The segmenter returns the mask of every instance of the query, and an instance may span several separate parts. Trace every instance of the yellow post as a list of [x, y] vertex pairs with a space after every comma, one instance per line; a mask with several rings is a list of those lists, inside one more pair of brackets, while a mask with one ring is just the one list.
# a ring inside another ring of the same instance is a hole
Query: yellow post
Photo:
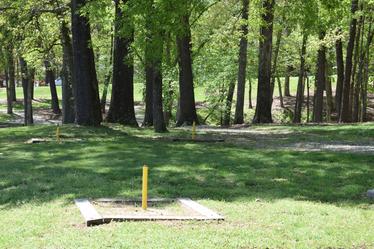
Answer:
[[194, 140], [196, 137], [196, 123], [197, 122], [193, 121], [192, 130], [192, 139]]
[[148, 168], [145, 164], [143, 167], [143, 172], [142, 189], [142, 207], [145, 211], [147, 209], [148, 193]]
[[60, 127], [61, 126], [57, 125], [56, 132], [56, 139], [59, 144], [60, 142]]

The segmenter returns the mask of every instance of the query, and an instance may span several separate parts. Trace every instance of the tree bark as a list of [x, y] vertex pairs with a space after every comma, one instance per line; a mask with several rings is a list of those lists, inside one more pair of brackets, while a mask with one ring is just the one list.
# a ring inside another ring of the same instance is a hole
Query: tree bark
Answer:
[[153, 61], [154, 61], [152, 53], [152, 41], [153, 37], [152, 26], [152, 15], [148, 14], [146, 18], [146, 28], [145, 49], [144, 53], [145, 63], [145, 100], [145, 113], [143, 122], [142, 126], [146, 127], [149, 126], [153, 126], [153, 77], [155, 70]]
[[20, 62], [19, 60], [22, 78], [22, 83], [24, 98], [24, 123], [26, 126], [34, 124], [33, 123], [33, 113], [32, 106], [31, 91], [32, 85], [30, 81], [30, 77], [28, 68], [27, 63], [22, 56], [21, 58], [20, 56]]
[[64, 124], [75, 123], [75, 104], [73, 90], [74, 81], [73, 72], [74, 67], [73, 64], [73, 56], [72, 45], [71, 40], [69, 35], [70, 31], [65, 21], [62, 21], [60, 29], [61, 39], [63, 51], [63, 55], [62, 78], [62, 123]]
[[250, 76], [249, 79], [248, 84], [249, 82], [248, 91], [248, 107], [249, 109], [253, 109], [252, 100], [252, 80]]
[[271, 108], [272, 104], [271, 97], [271, 87], [270, 83], [271, 79], [272, 49], [273, 23], [274, 13], [273, 15], [275, 0], [264, 0], [262, 5], [265, 10], [261, 18], [264, 24], [260, 29], [259, 56], [258, 83], [258, 89], [256, 110], [254, 118], [252, 123], [273, 123], [272, 119]]
[[358, 0], [352, 0], [351, 5], [351, 9], [352, 19], [350, 25], [350, 29], [349, 40], [347, 48], [346, 60], [345, 73], [344, 78], [343, 91], [341, 107], [340, 122], [351, 122], [351, 111], [349, 107], [350, 95], [351, 80], [352, 72], [352, 60], [355, 41], [357, 20], [354, 16], [358, 8]]
[[310, 83], [309, 78], [306, 74], [305, 76], [307, 88], [307, 106], [306, 104], [307, 110], [307, 123], [311, 122], [310, 121]]
[[179, 104], [179, 109], [176, 126], [188, 125], [192, 125], [194, 121], [198, 123], [195, 104], [194, 87], [192, 66], [191, 45], [191, 33], [188, 14], [183, 14], [181, 20], [182, 32], [177, 35], [177, 46], [179, 58], [178, 62], [179, 64], [179, 91], [180, 95]]
[[247, 56], [247, 51], [248, 43], [247, 39], [248, 33], [248, 18], [249, 4], [249, 0], [242, 0], [242, 20], [243, 24], [241, 26], [241, 32], [242, 32], [240, 41], [239, 52], [239, 61], [238, 76], [237, 93], [236, 106], [234, 120], [234, 124], [244, 124], [244, 108], [245, 88], [246, 78]]
[[275, 85], [277, 69], [277, 65], [279, 52], [282, 38], [282, 30], [278, 30], [276, 37], [276, 42], [274, 52], [272, 68], [271, 85], [271, 92], [272, 90], [271, 97], [272, 102], [273, 100], [273, 96]]
[[96, 75], [95, 63], [93, 50], [91, 44], [91, 40], [90, 27], [88, 18], [80, 14], [80, 8], [86, 4], [86, 0], [72, 0], [72, 28], [73, 40], [74, 80], [75, 84], [73, 85], [74, 89], [76, 110], [76, 123], [80, 125], [95, 126], [100, 125], [102, 119], [99, 96], [97, 76]]
[[365, 51], [366, 55], [364, 60], [363, 81], [362, 94], [361, 92], [362, 98], [362, 111], [360, 117], [361, 122], [366, 122], [367, 120], [367, 96], [369, 77], [369, 72], [370, 52], [370, 48], [374, 35], [374, 31], [372, 28], [372, 22], [369, 22], [368, 34], [367, 43], [366, 41]]
[[10, 89], [9, 78], [9, 72], [7, 68], [5, 71], [6, 90], [7, 102], [7, 114], [13, 114], [13, 102]]
[[[323, 121], [323, 95], [326, 83], [326, 48], [324, 45], [320, 45], [318, 52], [317, 67], [316, 83], [316, 87], [314, 99], [313, 112], [313, 122], [318, 123], [324, 122]], [[319, 40], [321, 41], [323, 40], [325, 36], [325, 32], [323, 30], [319, 35]]]
[[[112, 94], [111, 101], [107, 117], [107, 122], [119, 123], [126, 125], [138, 127], [135, 115], [133, 87], [134, 69], [134, 62], [133, 57], [130, 51], [134, 38], [134, 29], [129, 16], [121, 11], [120, 0], [116, 0], [115, 3], [116, 14], [113, 58]], [[122, 31], [126, 34], [121, 34]]]
[[301, 53], [300, 62], [300, 67], [298, 83], [296, 98], [295, 108], [293, 120], [293, 123], [301, 123], [302, 106], [304, 97], [304, 81], [305, 69], [306, 49], [308, 37], [305, 33], [303, 37]]
[[59, 105], [59, 102], [56, 87], [55, 83], [55, 79], [56, 79], [54, 70], [51, 66], [50, 62], [47, 60], [44, 61], [45, 69], [45, 82], [49, 85], [50, 89], [51, 97], [51, 107], [54, 114], [60, 114], [61, 112]]
[[235, 87], [235, 80], [232, 80], [229, 85], [229, 87], [226, 98], [225, 109], [223, 117], [222, 124], [224, 126], [229, 126], [231, 121], [231, 110], [233, 98]]
[[13, 53], [13, 47], [11, 46], [10, 45], [7, 49], [7, 63], [9, 78], [9, 89], [11, 96], [12, 101], [16, 101], [16, 91], [15, 66], [14, 58]]
[[284, 108], [284, 104], [282, 90], [281, 81], [279, 77], [277, 77], [277, 80], [279, 92], [279, 96], [280, 104], [281, 108]]
[[289, 65], [288, 65], [286, 69], [285, 83], [284, 90], [284, 96], [289, 97], [291, 96], [290, 91], [290, 80], [291, 74], [293, 70], [293, 67]]
[[[362, 86], [363, 80], [363, 76], [364, 60], [365, 54], [363, 53], [364, 49], [364, 36], [365, 24], [365, 20], [364, 16], [361, 16], [360, 19], [359, 26], [357, 34], [356, 42], [355, 57], [354, 75], [356, 75], [352, 80], [352, 84], [353, 88], [352, 92], [353, 96], [352, 101], [352, 120], [353, 122], [357, 122], [359, 121], [360, 111], [360, 91]], [[356, 71], [357, 65], [358, 63], [358, 71]], [[361, 10], [364, 9], [362, 5]]]
[[336, 50], [336, 55], [337, 73], [337, 77], [336, 90], [335, 97], [336, 109], [338, 116], [339, 121], [341, 109], [342, 97], [344, 78], [344, 69], [343, 50], [343, 46], [341, 38], [339, 38], [336, 42], [335, 46]]
[[112, 76], [113, 58], [114, 40], [114, 36], [112, 33], [111, 38], [111, 45], [110, 54], [109, 65], [109, 69], [105, 77], [104, 87], [103, 89], [102, 96], [100, 101], [101, 109], [102, 113], [105, 113], [106, 111], [107, 95], [109, 86], [111, 82]]

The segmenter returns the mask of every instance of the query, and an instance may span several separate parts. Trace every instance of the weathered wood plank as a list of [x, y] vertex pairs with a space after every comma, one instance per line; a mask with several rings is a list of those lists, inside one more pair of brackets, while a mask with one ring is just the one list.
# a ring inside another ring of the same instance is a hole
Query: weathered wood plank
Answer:
[[84, 218], [88, 226], [98, 224], [102, 224], [102, 217], [96, 210], [92, 204], [86, 199], [76, 199], [75, 202]]
[[183, 205], [190, 208], [195, 211], [209, 219], [220, 220], [224, 220], [224, 217], [209, 209], [196, 202], [191, 200], [192, 199], [187, 199], [179, 198], [178, 201]]

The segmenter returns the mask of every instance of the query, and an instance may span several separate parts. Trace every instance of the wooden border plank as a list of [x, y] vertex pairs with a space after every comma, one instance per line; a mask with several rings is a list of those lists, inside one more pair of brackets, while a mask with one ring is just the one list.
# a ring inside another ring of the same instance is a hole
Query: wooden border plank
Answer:
[[86, 222], [87, 226], [99, 224], [102, 224], [103, 220], [102, 216], [98, 213], [94, 207], [90, 202], [88, 199], [77, 199], [76, 198], [75, 203], [78, 207]]
[[202, 215], [210, 219], [219, 220], [223, 220], [224, 218], [215, 212], [204, 206], [190, 199], [182, 198], [178, 198], [180, 199], [177, 199], [181, 204], [187, 207], [192, 209]]

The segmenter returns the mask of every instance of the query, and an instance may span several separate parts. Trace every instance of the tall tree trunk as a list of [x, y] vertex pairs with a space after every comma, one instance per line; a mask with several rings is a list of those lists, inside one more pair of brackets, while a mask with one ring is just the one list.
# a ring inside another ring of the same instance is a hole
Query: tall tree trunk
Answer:
[[63, 50], [63, 55], [62, 78], [62, 123], [64, 124], [75, 123], [75, 104], [73, 90], [74, 81], [73, 72], [74, 67], [73, 64], [73, 56], [72, 45], [71, 40], [69, 35], [70, 31], [65, 21], [62, 21], [60, 29], [62, 46]]
[[30, 84], [32, 85], [31, 88], [31, 99], [34, 100], [34, 96], [35, 80], [35, 68], [31, 68], [30, 71]]
[[24, 122], [25, 126], [33, 124], [33, 113], [32, 106], [31, 91], [32, 85], [30, 81], [30, 77], [28, 68], [27, 63], [24, 59], [25, 58], [21, 57], [19, 63], [20, 61], [20, 66], [22, 77], [22, 83], [24, 99]]
[[[353, 74], [357, 75], [352, 80], [353, 89], [354, 88], [352, 92], [353, 93], [352, 104], [353, 111], [352, 112], [352, 120], [353, 122], [357, 122], [359, 121], [360, 111], [360, 91], [362, 86], [363, 80], [364, 56], [365, 58], [364, 47], [365, 20], [364, 16], [361, 16], [360, 18], [358, 35], [357, 36], [356, 41], [355, 62], [356, 66], [354, 68], [355, 72], [356, 72], [356, 68], [358, 63], [358, 72]], [[361, 11], [363, 8], [363, 6], [361, 6]]]
[[308, 37], [305, 33], [303, 37], [301, 53], [300, 62], [300, 67], [298, 83], [296, 98], [295, 108], [293, 120], [293, 123], [301, 123], [302, 106], [304, 97], [304, 81], [305, 69], [306, 49]]
[[240, 124], [244, 123], [244, 108], [245, 88], [246, 78], [247, 56], [247, 51], [248, 43], [247, 39], [248, 33], [248, 18], [249, 4], [249, 0], [242, 0], [242, 20], [243, 24], [241, 26], [241, 32], [242, 32], [240, 41], [239, 52], [239, 61], [238, 59], [239, 64], [238, 75], [237, 94], [236, 107], [235, 111], [234, 124]]
[[279, 92], [279, 96], [280, 104], [281, 108], [284, 108], [284, 104], [282, 91], [282, 87], [280, 77], [277, 77], [277, 80]]
[[5, 71], [6, 93], [7, 99], [7, 114], [13, 114], [13, 102], [10, 89], [9, 76], [9, 72], [7, 68]]
[[80, 14], [80, 9], [86, 5], [86, 0], [72, 0], [72, 28], [73, 40], [74, 80], [75, 84], [73, 85], [74, 89], [76, 110], [76, 122], [80, 125], [96, 126], [100, 125], [102, 119], [99, 96], [97, 76], [96, 75], [95, 63], [93, 50], [91, 44], [91, 38], [89, 22], [88, 18]]
[[188, 14], [183, 14], [181, 20], [182, 32], [177, 35], [177, 45], [179, 60], [178, 59], [179, 67], [179, 91], [180, 95], [179, 104], [179, 113], [177, 119], [177, 126], [188, 125], [192, 125], [193, 121], [198, 122], [195, 104], [194, 87], [192, 66], [191, 45], [191, 33]]
[[[355, 40], [355, 45], [353, 59], [352, 80], [351, 79], [350, 96], [349, 108], [350, 110], [352, 115], [351, 120], [352, 122], [356, 122], [358, 121], [358, 113], [355, 113], [354, 106], [355, 101], [356, 103], [356, 88], [358, 83], [357, 80], [357, 68], [359, 64], [360, 56], [360, 49], [361, 33], [363, 33], [364, 25], [364, 20], [363, 15], [361, 15], [358, 22], [357, 32]], [[361, 3], [360, 10], [361, 11], [363, 10], [363, 6]], [[357, 117], [356, 121], [355, 120], [356, 115]], [[359, 99], [359, 94], [357, 96]]]
[[374, 35], [374, 29], [372, 29], [372, 19], [369, 23], [368, 33], [367, 38], [368, 36], [367, 41], [365, 47], [365, 51], [366, 55], [364, 61], [363, 79], [362, 94], [361, 92], [362, 98], [362, 110], [360, 119], [362, 123], [367, 121], [367, 96], [369, 77], [369, 72], [370, 52], [370, 46], [372, 42]]
[[289, 65], [288, 65], [286, 69], [285, 83], [284, 90], [284, 96], [289, 97], [291, 96], [290, 91], [290, 80], [291, 74], [293, 70], [293, 67]]
[[305, 76], [307, 88], [307, 105], [306, 103], [307, 111], [307, 123], [311, 122], [310, 121], [310, 83], [309, 78], [306, 74]]
[[[318, 52], [317, 67], [316, 83], [316, 87], [314, 99], [313, 112], [313, 122], [318, 123], [324, 122], [323, 121], [323, 95], [326, 83], [326, 48], [324, 45], [320, 45]], [[319, 35], [319, 40], [322, 42], [325, 36], [325, 32], [323, 30]]]
[[248, 91], [248, 107], [249, 109], [253, 109], [252, 100], [252, 80], [250, 76], [249, 79], [248, 84], [249, 82]]
[[155, 132], [166, 132], [166, 125], [163, 114], [163, 109], [162, 86], [163, 82], [162, 75], [162, 54], [163, 50], [162, 37], [163, 36], [159, 35], [155, 45], [156, 51], [154, 50], [157, 56], [154, 60], [154, 70], [152, 82], [153, 82], [152, 91], [153, 89], [153, 123]]
[[[154, 60], [152, 50], [154, 35], [152, 24], [152, 15], [149, 13], [146, 17], [146, 27], [145, 25], [146, 32], [144, 57], [145, 61], [144, 65], [145, 69], [145, 112], [144, 119], [142, 125], [146, 127], [149, 126], [153, 126], [153, 76], [155, 71], [154, 64]], [[151, 14], [151, 9], [150, 12]]]
[[9, 78], [9, 89], [11, 96], [12, 101], [16, 101], [16, 88], [15, 69], [15, 65], [13, 53], [13, 47], [11, 46], [9, 46], [7, 50], [7, 63]]
[[277, 75], [277, 69], [278, 57], [281, 43], [282, 37], [282, 30], [278, 30], [277, 34], [276, 35], [276, 41], [274, 51], [273, 62], [272, 67], [271, 86], [271, 92], [272, 90], [271, 97], [272, 102], [273, 100], [273, 96], [275, 85], [275, 83]]
[[107, 117], [108, 122], [114, 122], [137, 127], [138, 125], [135, 115], [133, 87], [134, 69], [134, 62], [133, 57], [130, 51], [134, 38], [134, 32], [133, 25], [130, 20], [130, 17], [123, 13], [120, 4], [119, 6], [120, 0], [115, 0], [116, 6], [115, 35], [114, 39], [113, 62], [112, 91], [111, 101]]
[[47, 60], [44, 61], [45, 69], [45, 80], [47, 84], [49, 84], [51, 95], [51, 107], [54, 114], [60, 114], [61, 112], [59, 105], [59, 102], [56, 87], [55, 83], [55, 79], [56, 79], [54, 70], [51, 66], [50, 62]]
[[106, 111], [107, 95], [109, 86], [111, 82], [112, 76], [113, 58], [114, 40], [114, 36], [115, 35], [111, 34], [111, 44], [110, 53], [109, 64], [109, 68], [107, 73], [105, 76], [104, 86], [101, 99], [100, 102], [102, 113], [105, 113]]
[[233, 98], [235, 87], [235, 80], [232, 80], [229, 85], [229, 90], [228, 88], [225, 104], [225, 109], [222, 122], [221, 122], [223, 126], [228, 126], [230, 125], [231, 117], [231, 110]]
[[343, 46], [341, 38], [339, 38], [336, 42], [335, 46], [336, 50], [336, 55], [337, 73], [337, 77], [336, 90], [335, 97], [336, 109], [338, 116], [339, 121], [341, 109], [342, 97], [344, 78], [344, 67], [343, 50]]
[[260, 30], [259, 57], [258, 82], [258, 89], [256, 110], [254, 118], [252, 123], [273, 123], [272, 118], [271, 109], [272, 105], [271, 96], [271, 84], [272, 58], [272, 51], [273, 23], [274, 13], [273, 15], [275, 0], [263, 0], [262, 6], [265, 10], [261, 18], [264, 23]]
[[352, 19], [350, 25], [350, 29], [349, 40], [347, 48], [346, 60], [345, 73], [344, 78], [343, 91], [341, 107], [340, 122], [351, 122], [351, 111], [349, 107], [350, 95], [351, 80], [352, 72], [352, 60], [355, 41], [357, 20], [355, 16], [354, 16], [358, 9], [358, 0], [352, 0], [351, 5], [351, 9]]

